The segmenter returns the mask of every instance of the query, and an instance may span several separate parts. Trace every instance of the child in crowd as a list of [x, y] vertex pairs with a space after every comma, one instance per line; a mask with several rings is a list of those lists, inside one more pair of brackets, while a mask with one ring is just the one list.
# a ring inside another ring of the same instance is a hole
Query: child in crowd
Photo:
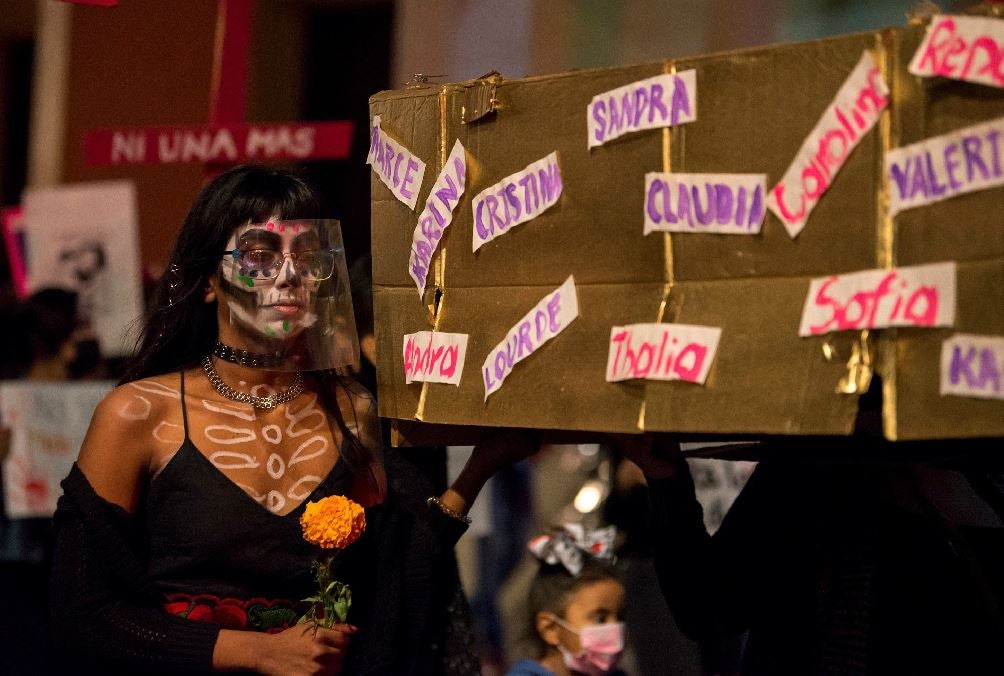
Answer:
[[567, 524], [554, 534], [538, 536], [529, 542], [528, 548], [540, 561], [540, 569], [530, 588], [529, 604], [531, 622], [539, 647], [537, 660], [525, 659], [514, 664], [507, 676], [557, 676], [622, 674], [616, 666], [624, 647], [624, 626], [621, 619], [624, 590], [614, 571], [612, 546], [616, 530], [612, 527], [587, 533], [580, 524]]

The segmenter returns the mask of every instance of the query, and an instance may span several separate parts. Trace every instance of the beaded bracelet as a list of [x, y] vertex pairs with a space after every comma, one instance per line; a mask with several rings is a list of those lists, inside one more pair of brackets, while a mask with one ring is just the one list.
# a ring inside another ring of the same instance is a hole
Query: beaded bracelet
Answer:
[[440, 510], [444, 515], [468, 525], [472, 523], [471, 517], [460, 513], [452, 509], [445, 504], [437, 496], [430, 496], [427, 500], [427, 504], [430, 508], [434, 506]]

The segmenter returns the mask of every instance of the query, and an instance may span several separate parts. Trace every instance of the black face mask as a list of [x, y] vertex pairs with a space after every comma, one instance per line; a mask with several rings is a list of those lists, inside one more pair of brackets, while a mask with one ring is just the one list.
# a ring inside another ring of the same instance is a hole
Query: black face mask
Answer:
[[75, 342], [76, 357], [67, 367], [68, 372], [71, 379], [77, 379], [86, 376], [96, 369], [101, 364], [101, 357], [99, 345], [96, 339], [86, 339]]

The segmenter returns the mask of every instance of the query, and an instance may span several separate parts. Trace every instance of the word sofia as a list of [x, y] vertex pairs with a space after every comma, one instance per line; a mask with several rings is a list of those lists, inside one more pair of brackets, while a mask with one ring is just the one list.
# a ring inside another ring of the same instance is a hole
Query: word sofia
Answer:
[[972, 126], [890, 151], [886, 156], [885, 163], [889, 182], [894, 189], [890, 190], [890, 211], [894, 215], [902, 210], [933, 203], [958, 195], [1004, 185], [1004, 170], [1002, 166], [1002, 138], [1004, 134], [1004, 117], [992, 121]]
[[370, 164], [384, 183], [398, 199], [414, 210], [418, 196], [418, 191], [422, 183], [426, 166], [424, 162], [388, 136], [381, 128], [379, 115], [373, 117], [371, 128], [371, 141], [366, 163]]
[[773, 189], [768, 197], [768, 207], [783, 222], [791, 237], [795, 238], [804, 227], [811, 212], [861, 138], [873, 127], [888, 104], [888, 89], [870, 54], [866, 51], [806, 140], [781, 180]]
[[656, 231], [681, 232], [702, 232], [728, 234], [756, 234], [760, 231], [765, 214], [764, 205], [764, 193], [766, 189], [766, 174], [682, 174], [650, 172], [646, 174], [644, 234]]
[[799, 333], [803, 337], [837, 331], [906, 326], [923, 327], [950, 326], [954, 323], [956, 266], [954, 262], [948, 262], [884, 270], [871, 270], [843, 275], [836, 275], [812, 280], [805, 302]]
[[404, 336], [403, 347], [404, 366], [406, 383], [418, 381], [459, 385], [465, 363], [468, 335], [464, 334], [422, 331]]
[[612, 327], [606, 373], [606, 381], [613, 382], [631, 379], [678, 380], [703, 384], [713, 361], [721, 333], [721, 328], [691, 325], [647, 323]]
[[452, 223], [453, 212], [465, 190], [466, 168], [466, 157], [463, 145], [457, 140], [427, 199], [425, 207], [420, 215], [414, 232], [409, 264], [409, 273], [416, 284], [420, 298], [424, 292], [431, 258], [445, 229]]
[[696, 120], [696, 70], [690, 70], [677, 74], [664, 74], [636, 82], [595, 96], [587, 108], [588, 148], [592, 148], [631, 132], [656, 128], [674, 126]]
[[482, 372], [485, 389], [485, 400], [498, 389], [517, 363], [529, 356], [545, 343], [563, 331], [578, 315], [578, 305], [573, 276], [569, 276], [559, 288], [546, 296], [509, 331], [505, 339], [490, 351], [482, 366]]
[[1004, 21], [994, 18], [959, 16], [938, 16], [933, 19], [925, 37], [910, 63], [908, 72], [921, 76], [939, 76], [998, 87], [1004, 87]]
[[556, 203], [561, 195], [563, 186], [556, 152], [552, 152], [548, 156], [505, 178], [498, 183], [480, 192], [474, 199], [472, 204], [474, 219], [473, 251], [511, 229], [538, 216]]
[[940, 391], [941, 395], [952, 395], [982, 398], [1004, 399], [1004, 388], [1001, 383], [1004, 376], [1004, 337], [957, 334], [942, 342]]

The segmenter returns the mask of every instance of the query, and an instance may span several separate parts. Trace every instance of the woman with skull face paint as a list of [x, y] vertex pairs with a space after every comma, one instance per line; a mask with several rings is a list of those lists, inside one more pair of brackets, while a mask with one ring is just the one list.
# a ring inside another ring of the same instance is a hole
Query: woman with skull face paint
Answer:
[[[466, 512], [487, 479], [499, 468], [534, 452], [538, 444], [530, 435], [514, 433], [482, 443], [451, 488], [438, 497], [392, 449], [383, 451], [372, 396], [342, 373], [358, 354], [339, 230], [334, 222], [318, 220], [318, 199], [301, 178], [284, 171], [244, 165], [217, 176], [198, 196], [182, 228], [146, 324], [142, 340], [122, 382], [98, 407], [56, 513], [56, 547], [51, 596], [54, 633], [75, 668], [169, 672], [240, 670], [282, 674], [389, 673], [402, 674], [471, 673], [477, 669], [468, 638], [452, 547], [467, 527]], [[351, 585], [354, 600], [348, 623], [315, 630], [295, 622], [304, 609], [298, 601], [314, 592], [311, 565], [318, 552], [302, 539], [298, 519], [307, 502], [333, 494], [348, 495], [366, 508], [367, 527], [361, 538], [338, 557], [333, 577]]]

